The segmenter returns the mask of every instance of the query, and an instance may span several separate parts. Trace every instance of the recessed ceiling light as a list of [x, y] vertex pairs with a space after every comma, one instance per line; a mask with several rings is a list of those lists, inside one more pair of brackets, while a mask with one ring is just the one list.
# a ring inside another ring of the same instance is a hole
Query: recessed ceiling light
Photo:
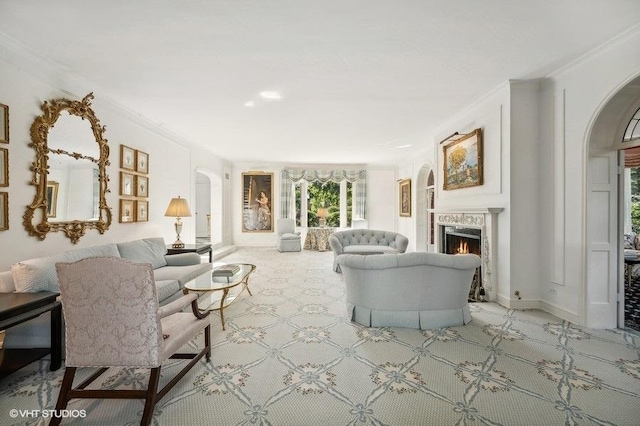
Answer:
[[412, 146], [410, 145], [412, 144], [404, 144], [406, 145], [402, 145], [396, 146], [396, 148], [401, 149], [407, 148]]
[[260, 93], [260, 95], [263, 99], [270, 100], [278, 100], [282, 99], [282, 97], [280, 93], [276, 91], [264, 91]]
[[253, 107], [255, 106], [255, 102], [251, 101], [249, 101], [244, 104], [245, 107]]

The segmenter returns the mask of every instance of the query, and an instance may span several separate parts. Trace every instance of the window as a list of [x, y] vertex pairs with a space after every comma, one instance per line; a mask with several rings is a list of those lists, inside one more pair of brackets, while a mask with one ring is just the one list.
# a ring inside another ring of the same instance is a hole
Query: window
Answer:
[[[318, 181], [309, 183], [302, 181], [295, 184], [295, 196], [296, 222], [297, 226], [303, 226], [315, 227], [320, 226], [320, 218], [319, 214], [325, 214], [325, 211], [318, 209], [326, 209], [326, 226], [335, 227], [341, 227], [341, 214], [343, 211], [346, 216], [346, 221], [345, 226], [350, 227], [352, 218], [353, 207], [352, 203], [353, 197], [353, 183], [344, 181], [340, 184], [332, 181], [323, 184]], [[346, 204], [343, 209], [341, 203], [343, 187], [345, 192]], [[306, 222], [302, 220], [306, 215]]]

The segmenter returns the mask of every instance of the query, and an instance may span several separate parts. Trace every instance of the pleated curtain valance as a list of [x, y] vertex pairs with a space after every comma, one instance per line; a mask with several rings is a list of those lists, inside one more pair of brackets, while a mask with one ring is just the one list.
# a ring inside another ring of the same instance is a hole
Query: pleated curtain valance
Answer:
[[294, 183], [303, 180], [310, 182], [318, 181], [324, 183], [331, 181], [338, 183], [344, 180], [353, 183], [366, 179], [366, 170], [308, 170], [286, 169], [282, 173], [282, 177], [285, 178]]

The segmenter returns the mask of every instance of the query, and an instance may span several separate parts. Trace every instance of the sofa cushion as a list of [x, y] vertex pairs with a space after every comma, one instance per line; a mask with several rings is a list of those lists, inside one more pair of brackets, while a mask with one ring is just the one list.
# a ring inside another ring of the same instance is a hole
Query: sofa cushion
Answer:
[[397, 253], [397, 250], [393, 248], [388, 246], [370, 245], [351, 245], [343, 247], [344, 254], [360, 254], [364, 255], [371, 254], [376, 254]]
[[155, 282], [157, 293], [159, 303], [161, 303], [166, 299], [170, 298], [173, 295], [180, 290], [180, 283], [176, 280], [160, 280], [156, 279]]
[[160, 268], [154, 270], [154, 280], [178, 280], [181, 289], [188, 282], [212, 269], [212, 265], [209, 263], [202, 263], [202, 264], [183, 266], [167, 266]]
[[59, 292], [59, 283], [55, 264], [59, 262], [72, 262], [90, 257], [101, 256], [114, 256], [119, 257], [118, 249], [115, 244], [108, 244], [106, 245], [77, 249], [51, 256], [22, 261], [12, 265], [11, 271], [15, 288], [17, 292], [31, 292], [46, 291]]
[[156, 269], [167, 265], [164, 255], [166, 254], [167, 250], [163, 238], [160, 237], [156, 238], [151, 238], [143, 239], [122, 243], [118, 243], [117, 246], [121, 257], [139, 263], [150, 263], [154, 269]]

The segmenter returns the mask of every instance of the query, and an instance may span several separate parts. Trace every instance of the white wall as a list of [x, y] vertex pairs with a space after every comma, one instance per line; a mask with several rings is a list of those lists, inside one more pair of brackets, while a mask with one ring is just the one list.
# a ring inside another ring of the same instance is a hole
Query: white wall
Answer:
[[[27, 183], [33, 178], [30, 168], [35, 152], [28, 146], [30, 139], [29, 129], [35, 117], [41, 114], [40, 107], [43, 101], [63, 97], [79, 100], [93, 89], [83, 87], [83, 83], [70, 81], [67, 75], [32, 57], [27, 58], [10, 46], [2, 45], [0, 49], [0, 102], [10, 107], [10, 142], [8, 146], [10, 159], [10, 187], [0, 189], [9, 193], [9, 230], [0, 232], [0, 245], [2, 252], [0, 259], [0, 270], [5, 270], [17, 261], [51, 254], [70, 249], [131, 240], [144, 237], [161, 236], [169, 243], [175, 239], [173, 224], [175, 219], [164, 217], [164, 212], [171, 198], [179, 195], [193, 202], [195, 198], [194, 167], [201, 164], [222, 175], [228, 164], [209, 151], [192, 147], [178, 136], [174, 136], [115, 104], [101, 95], [99, 91], [94, 92], [93, 108], [102, 125], [106, 126], [105, 137], [109, 143], [111, 164], [107, 168], [110, 192], [106, 197], [113, 214], [113, 222], [104, 235], [90, 229], [75, 246], [63, 233], [51, 233], [42, 241], [35, 237], [29, 236], [22, 223], [25, 207], [33, 201], [36, 189]], [[120, 224], [118, 220], [119, 149], [120, 143], [149, 153], [149, 222]], [[195, 241], [195, 227], [192, 218], [185, 218], [182, 239], [187, 242]]]

